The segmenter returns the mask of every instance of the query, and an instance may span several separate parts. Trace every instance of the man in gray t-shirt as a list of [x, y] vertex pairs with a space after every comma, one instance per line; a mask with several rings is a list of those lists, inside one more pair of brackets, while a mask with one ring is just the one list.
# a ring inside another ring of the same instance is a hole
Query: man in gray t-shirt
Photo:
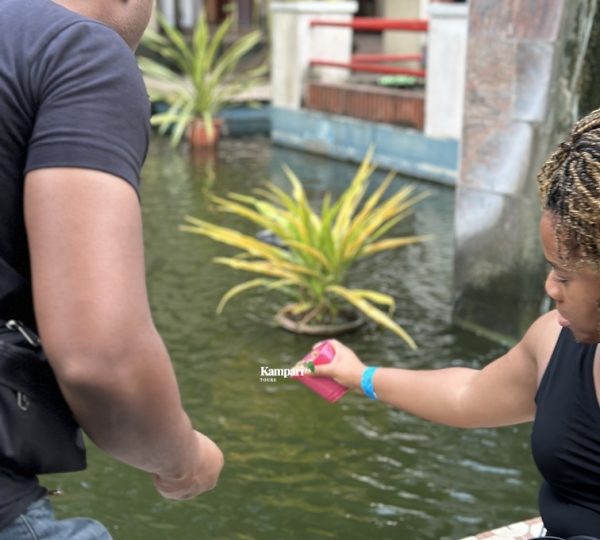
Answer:
[[[212, 441], [194, 429], [181, 404], [177, 383], [167, 352], [153, 324], [146, 294], [138, 184], [149, 138], [149, 101], [132, 50], [136, 47], [150, 15], [153, 0], [1, 0], [0, 13], [0, 320], [20, 319], [41, 333], [43, 347], [66, 399], [85, 432], [101, 448], [116, 459], [151, 474], [158, 491], [167, 498], [189, 498], [214, 487], [223, 463], [222, 453]], [[79, 530], [83, 521], [53, 522], [36, 476], [24, 477], [0, 468], [0, 540], [15, 538], [15, 520], [20, 514], [41, 539], [62, 538], [109, 538], [108, 533], [95, 524], [85, 533]]]

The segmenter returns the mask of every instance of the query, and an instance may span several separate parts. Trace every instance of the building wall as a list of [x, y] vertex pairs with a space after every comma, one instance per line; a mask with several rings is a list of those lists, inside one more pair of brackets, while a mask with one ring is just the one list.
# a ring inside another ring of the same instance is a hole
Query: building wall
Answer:
[[[426, 41], [426, 33], [415, 32], [386, 31], [382, 33], [383, 52], [387, 54], [411, 54], [423, 52]], [[428, 4], [428, 0], [383, 0], [381, 4], [383, 8], [381, 16], [388, 19], [413, 19], [426, 18], [426, 8]]]

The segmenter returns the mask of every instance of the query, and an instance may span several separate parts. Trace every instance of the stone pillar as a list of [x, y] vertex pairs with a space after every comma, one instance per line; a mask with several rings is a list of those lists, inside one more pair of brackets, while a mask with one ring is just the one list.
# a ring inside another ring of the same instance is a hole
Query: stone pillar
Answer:
[[537, 223], [540, 213], [537, 191], [536, 174], [555, 145], [563, 139], [578, 116], [577, 97], [582, 61], [586, 54], [588, 32], [596, 6], [596, 0], [515, 0], [511, 2], [492, 0], [470, 0], [465, 105], [460, 172], [456, 192], [455, 217], [455, 281], [454, 314], [457, 323], [510, 342], [518, 338], [543, 309], [545, 268], [539, 243]]
[[171, 24], [179, 27], [185, 30], [193, 30], [199, 11], [203, 8], [203, 4], [202, 0], [158, 0], [158, 8], [167, 21]]
[[[315, 58], [349, 63], [352, 52], [352, 29], [335, 27], [310, 27], [310, 20], [319, 19], [349, 21], [358, 8], [358, 2], [354, 1], [324, 2], [315, 1], [271, 2], [272, 24], [271, 54], [272, 60], [271, 78], [273, 106], [295, 109], [301, 108], [303, 89], [308, 73], [309, 61]], [[319, 68], [313, 74], [319, 81], [343, 81], [348, 75], [347, 70], [336, 68]]]
[[175, 0], [157, 0], [158, 4], [158, 8], [162, 15], [169, 24], [174, 25], [176, 24], [176, 9]]
[[468, 25], [468, 3], [434, 3], [429, 6], [429, 28], [427, 38], [427, 58], [426, 62], [427, 72], [425, 107], [425, 135], [436, 138], [452, 138], [460, 140], [462, 132]]
[[190, 31], [194, 29], [195, 23], [199, 13], [203, 6], [201, 0], [179, 0], [178, 4], [179, 8], [178, 13], [179, 28]]
[[159, 27], [157, 17], [157, 5], [156, 0], [155, 0], [153, 4], [153, 6], [150, 20], [148, 24], [147, 28], [154, 31], [158, 31]]

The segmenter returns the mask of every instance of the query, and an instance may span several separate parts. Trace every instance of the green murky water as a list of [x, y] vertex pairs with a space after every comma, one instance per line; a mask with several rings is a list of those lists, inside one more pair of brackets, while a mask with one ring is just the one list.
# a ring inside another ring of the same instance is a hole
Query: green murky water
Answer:
[[[536, 514], [537, 475], [528, 452], [529, 427], [464, 431], [433, 425], [352, 393], [331, 406], [295, 381], [260, 382], [260, 366], [281, 367], [291, 366], [310, 349], [313, 339], [289, 334], [272, 326], [271, 317], [280, 297], [258, 293], [233, 300], [220, 318], [213, 312], [223, 292], [248, 276], [210, 263], [211, 257], [229, 252], [227, 248], [201, 237], [177, 231], [185, 213], [239, 226], [235, 217], [213, 214], [206, 201], [206, 192], [247, 191], [269, 178], [285, 186], [280, 166], [285, 161], [305, 180], [310, 199], [318, 204], [327, 189], [339, 193], [354, 170], [354, 166], [269, 146], [268, 138], [223, 140], [217, 162], [190, 164], [189, 155], [171, 151], [163, 141], [155, 140], [144, 171], [143, 203], [149, 288], [156, 323], [169, 348], [178, 374], [185, 403], [197, 427], [220, 443], [227, 460], [218, 490], [186, 503], [167, 502], [155, 494], [149, 478], [89, 448], [90, 467], [86, 472], [44, 478], [44, 485], [66, 492], [55, 500], [58, 515], [88, 515], [103, 521], [117, 540], [209, 539], [213, 540], [454, 539]], [[436, 234], [434, 242], [380, 255], [361, 264], [353, 275], [354, 282], [394, 294], [398, 301], [397, 321], [406, 327], [421, 347], [411, 353], [395, 335], [369, 327], [344, 339], [367, 363], [427, 369], [451, 365], [481, 366], [502, 352], [499, 346], [453, 327], [450, 322], [453, 191], [424, 184], [432, 193], [413, 218], [400, 226], [398, 232]]]

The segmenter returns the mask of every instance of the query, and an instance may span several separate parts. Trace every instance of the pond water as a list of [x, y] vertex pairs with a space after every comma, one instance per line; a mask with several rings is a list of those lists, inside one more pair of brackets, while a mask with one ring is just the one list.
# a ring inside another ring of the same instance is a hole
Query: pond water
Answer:
[[[289, 367], [306, 354], [314, 340], [274, 328], [271, 318], [281, 299], [276, 293], [255, 293], [233, 299], [220, 317], [214, 311], [223, 292], [249, 276], [211, 263], [212, 257], [233, 252], [225, 246], [199, 236], [177, 230], [186, 214], [255, 231], [236, 217], [215, 213], [206, 200], [207, 193], [247, 192], [268, 178], [285, 187], [281, 164], [288, 163], [304, 181], [311, 201], [318, 205], [326, 191], [341, 192], [356, 166], [271, 146], [267, 138], [223, 140], [215, 163], [193, 162], [184, 151], [172, 151], [163, 140], [154, 140], [143, 174], [143, 200], [148, 282], [155, 321], [171, 353], [181, 385], [184, 402], [197, 427], [220, 443], [227, 461], [218, 489], [186, 503], [169, 502], [156, 495], [148, 476], [113, 461], [89, 445], [89, 469], [81, 473], [44, 477], [44, 485], [65, 491], [54, 499], [59, 516], [85, 514], [105, 522], [116, 540], [209, 539], [213, 540], [454, 539], [538, 514], [536, 505], [538, 476], [529, 453], [529, 426], [498, 429], [460, 430], [434, 425], [352, 393], [332, 406], [295, 381], [260, 382], [260, 366]], [[370, 326], [343, 338], [368, 364], [428, 369], [452, 365], [481, 366], [503, 352], [503, 347], [451, 326], [453, 190], [419, 183], [432, 194], [395, 233], [435, 234], [432, 242], [378, 255], [361, 263], [351, 277], [354, 284], [394, 294], [399, 308], [395, 317], [416, 339], [420, 349], [413, 353], [393, 333]], [[407, 181], [399, 178], [394, 185], [401, 186]]]

